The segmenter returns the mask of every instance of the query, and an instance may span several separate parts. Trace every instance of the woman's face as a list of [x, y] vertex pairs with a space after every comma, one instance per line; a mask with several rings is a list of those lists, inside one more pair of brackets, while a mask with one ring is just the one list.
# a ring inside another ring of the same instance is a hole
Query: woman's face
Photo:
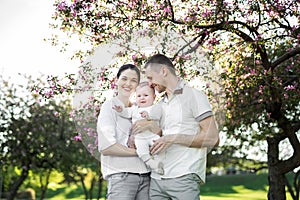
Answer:
[[135, 90], [138, 84], [138, 77], [137, 72], [131, 69], [127, 69], [122, 72], [117, 81], [118, 89], [118, 94], [121, 95], [130, 97], [130, 96]]

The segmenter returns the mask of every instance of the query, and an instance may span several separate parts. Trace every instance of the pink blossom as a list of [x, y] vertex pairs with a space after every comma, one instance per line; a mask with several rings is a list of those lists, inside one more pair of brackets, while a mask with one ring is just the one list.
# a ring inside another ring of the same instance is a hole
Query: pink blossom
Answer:
[[171, 11], [169, 7], [165, 7], [167, 8], [164, 8], [164, 12], [167, 13], [171, 13]]
[[77, 15], [77, 13], [74, 9], [73, 13], [73, 17], [76, 17]]
[[94, 136], [94, 132], [93, 129], [89, 128], [88, 131], [88, 135], [91, 136], [89, 137]]
[[93, 155], [95, 147], [91, 144], [88, 144], [87, 147], [90, 153]]
[[58, 8], [58, 10], [65, 10], [66, 6], [66, 3], [64, 1], [62, 2], [57, 6]]
[[263, 86], [261, 84], [259, 87], [259, 93], [262, 94], [263, 94]]
[[113, 81], [111, 84], [111, 88], [113, 89], [117, 86], [116, 85]]
[[293, 66], [292, 65], [288, 65], [285, 69], [287, 71], [291, 70]]
[[250, 69], [250, 73], [253, 75], [257, 74], [255, 73], [255, 69]]
[[132, 60], [135, 61], [137, 57], [136, 55], [132, 55]]
[[72, 117], [73, 117], [74, 111], [70, 111], [69, 116]]
[[289, 85], [284, 88], [286, 91], [292, 90], [295, 90], [296, 89], [295, 86], [291, 85]]
[[82, 141], [82, 139], [80, 135], [78, 135], [74, 137], [74, 140], [77, 141]]
[[56, 117], [60, 116], [59, 115], [59, 114], [56, 110], [54, 113], [55, 118]]

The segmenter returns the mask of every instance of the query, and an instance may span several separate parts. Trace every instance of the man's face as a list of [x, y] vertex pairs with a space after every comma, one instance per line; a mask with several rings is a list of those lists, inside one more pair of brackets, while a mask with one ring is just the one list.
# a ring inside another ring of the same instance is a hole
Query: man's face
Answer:
[[145, 74], [149, 82], [149, 85], [155, 89], [156, 91], [160, 93], [165, 91], [166, 90], [166, 86], [164, 78], [163, 73], [162, 67], [158, 68], [160, 67], [149, 65], [146, 69]]

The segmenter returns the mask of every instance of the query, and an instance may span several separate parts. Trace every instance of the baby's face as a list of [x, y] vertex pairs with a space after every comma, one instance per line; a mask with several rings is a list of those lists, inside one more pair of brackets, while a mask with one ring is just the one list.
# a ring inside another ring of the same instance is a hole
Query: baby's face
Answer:
[[139, 107], [147, 107], [153, 105], [153, 103], [155, 99], [155, 93], [153, 89], [148, 86], [139, 87], [139, 85], [136, 90], [136, 102]]

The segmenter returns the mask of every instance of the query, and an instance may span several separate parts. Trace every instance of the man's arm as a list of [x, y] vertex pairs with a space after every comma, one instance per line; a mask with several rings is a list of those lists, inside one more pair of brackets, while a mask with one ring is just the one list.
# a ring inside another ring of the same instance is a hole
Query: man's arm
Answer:
[[213, 116], [211, 116], [204, 119], [199, 122], [200, 130], [200, 132], [195, 135], [177, 134], [164, 136], [154, 142], [154, 143], [150, 150], [152, 155], [160, 152], [164, 150], [172, 144], [177, 144], [189, 147], [197, 148], [206, 147], [213, 147], [218, 146], [219, 142], [219, 133]]

